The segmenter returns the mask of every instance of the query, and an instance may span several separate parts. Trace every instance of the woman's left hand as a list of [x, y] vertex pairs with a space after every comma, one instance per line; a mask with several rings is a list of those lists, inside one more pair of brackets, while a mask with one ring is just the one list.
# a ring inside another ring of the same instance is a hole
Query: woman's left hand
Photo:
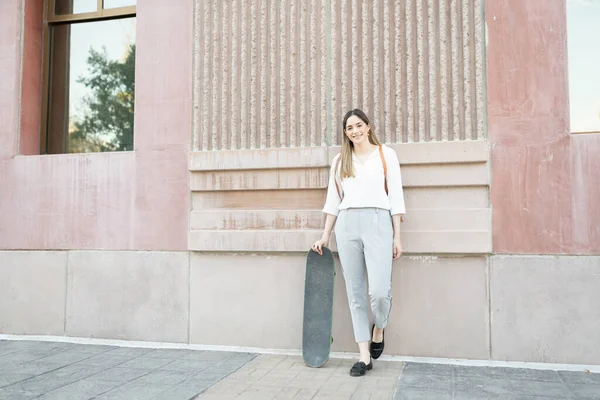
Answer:
[[402, 247], [401, 243], [400, 238], [394, 238], [393, 243], [393, 260], [395, 260], [399, 259], [402, 253]]

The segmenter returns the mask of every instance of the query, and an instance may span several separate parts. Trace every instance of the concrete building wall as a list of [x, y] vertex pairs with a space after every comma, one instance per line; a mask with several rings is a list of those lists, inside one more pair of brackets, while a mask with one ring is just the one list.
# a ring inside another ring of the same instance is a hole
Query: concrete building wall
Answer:
[[[39, 11], [40, 0], [11, 0], [0, 4], [0, 76], [0, 123], [0, 332], [300, 349], [305, 252], [319, 235], [325, 217], [321, 214], [330, 161], [339, 149], [341, 111], [356, 104], [373, 116], [378, 136], [395, 148], [401, 160], [408, 212], [402, 225], [405, 255], [393, 265], [393, 312], [386, 336], [386, 354], [459, 358], [599, 364], [600, 350], [594, 344], [598, 329], [599, 219], [593, 201], [600, 193], [597, 137], [569, 135], [564, 2], [504, 0], [484, 3], [488, 37], [483, 37], [482, 2], [445, 0], [373, 3], [326, 1], [232, 2], [185, 1], [175, 4], [147, 0], [137, 5], [135, 152], [36, 156], [34, 142], [20, 141], [36, 124], [27, 118], [39, 106], [26, 100], [35, 90], [21, 82], [32, 73], [36, 44], [27, 40], [40, 26], [22, 24]], [[334, 351], [355, 351], [343, 278], [336, 259]]]

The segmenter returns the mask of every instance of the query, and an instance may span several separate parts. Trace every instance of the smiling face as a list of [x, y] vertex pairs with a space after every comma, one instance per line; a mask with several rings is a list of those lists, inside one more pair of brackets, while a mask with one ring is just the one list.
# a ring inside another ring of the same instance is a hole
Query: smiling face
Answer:
[[344, 132], [353, 144], [358, 145], [368, 141], [368, 134], [370, 129], [369, 125], [357, 116], [353, 115], [347, 119], [346, 124], [345, 130]]

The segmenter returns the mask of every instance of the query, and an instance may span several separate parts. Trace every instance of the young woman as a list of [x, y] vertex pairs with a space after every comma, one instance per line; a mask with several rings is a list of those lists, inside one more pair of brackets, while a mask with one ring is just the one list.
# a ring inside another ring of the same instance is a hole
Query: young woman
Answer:
[[[401, 215], [405, 213], [405, 208], [400, 167], [395, 151], [379, 142], [367, 117], [360, 109], [348, 111], [343, 120], [343, 140], [341, 154], [333, 159], [326, 200], [323, 210], [327, 215], [323, 237], [312, 245], [312, 250], [322, 255], [322, 246], [328, 244], [332, 229], [337, 220], [335, 234], [338, 251], [345, 280], [355, 339], [359, 346], [360, 358], [349, 371], [351, 376], [361, 376], [373, 367], [372, 358], [376, 359], [382, 354], [384, 347], [384, 329], [388, 322], [391, 305], [391, 284], [392, 260], [398, 259], [402, 252], [400, 233]], [[368, 277], [370, 305], [374, 316], [374, 325], [370, 328], [368, 319], [367, 282], [367, 272]]]

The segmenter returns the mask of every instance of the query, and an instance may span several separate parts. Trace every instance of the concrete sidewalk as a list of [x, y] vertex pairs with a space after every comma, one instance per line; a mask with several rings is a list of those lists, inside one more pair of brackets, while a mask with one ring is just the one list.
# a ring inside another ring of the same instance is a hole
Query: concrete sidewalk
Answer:
[[470, 367], [446, 365], [374, 361], [375, 368], [364, 377], [354, 378], [348, 375], [353, 359], [331, 359], [323, 368], [313, 369], [305, 366], [301, 357], [294, 356], [190, 350], [138, 348], [52, 342], [0, 340], [0, 399], [59, 399], [63, 400], [106, 399], [166, 399], [170, 400], [251, 399], [489, 399], [600, 399], [600, 375], [581, 372], [563, 372], [508, 368]]

